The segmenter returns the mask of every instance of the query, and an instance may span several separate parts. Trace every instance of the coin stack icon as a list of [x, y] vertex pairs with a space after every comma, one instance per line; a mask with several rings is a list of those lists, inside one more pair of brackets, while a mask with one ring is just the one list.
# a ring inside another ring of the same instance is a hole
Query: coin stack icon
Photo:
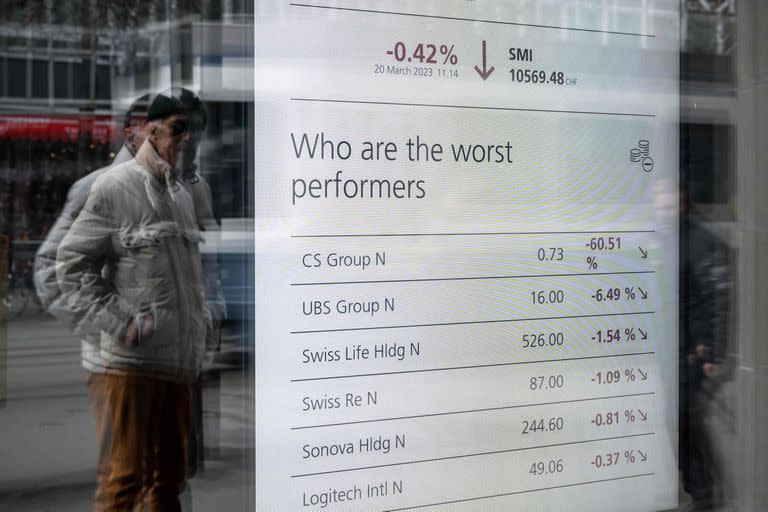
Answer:
[[654, 166], [653, 160], [650, 156], [650, 142], [646, 139], [639, 139], [637, 147], [631, 148], [629, 154], [631, 162], [640, 164], [640, 166], [644, 171], [649, 172], [653, 170]]
[[638, 142], [638, 146], [643, 157], [648, 157], [650, 152], [649, 150], [650, 146], [649, 141], [644, 139]]

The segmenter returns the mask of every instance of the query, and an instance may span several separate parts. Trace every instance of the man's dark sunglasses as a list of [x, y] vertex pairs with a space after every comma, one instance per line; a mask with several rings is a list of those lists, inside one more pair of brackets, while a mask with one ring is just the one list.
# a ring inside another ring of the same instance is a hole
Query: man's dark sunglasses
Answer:
[[174, 136], [179, 136], [187, 132], [189, 128], [187, 122], [183, 120], [178, 120], [173, 122], [170, 126], [171, 134]]

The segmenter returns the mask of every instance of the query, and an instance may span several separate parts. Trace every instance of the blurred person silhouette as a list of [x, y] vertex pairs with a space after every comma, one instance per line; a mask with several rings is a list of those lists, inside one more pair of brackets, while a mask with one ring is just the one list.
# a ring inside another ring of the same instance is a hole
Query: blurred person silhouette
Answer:
[[[201, 141], [207, 125], [207, 114], [199, 97], [187, 89], [181, 89], [178, 97], [185, 107], [188, 121], [188, 139], [182, 150], [179, 167], [183, 185], [192, 197], [198, 226], [201, 231], [217, 234], [220, 232], [220, 227], [214, 216], [212, 196], [209, 184], [198, 172], [197, 155]], [[206, 301], [216, 324], [220, 324], [226, 317], [226, 304], [221, 286], [217, 255], [213, 253], [210, 257], [205, 254], [202, 258], [203, 264]]]
[[[96, 180], [113, 167], [133, 159], [146, 137], [145, 131], [147, 112], [152, 96], [146, 94], [133, 101], [125, 115], [123, 125], [124, 144], [110, 164], [83, 177], [74, 183], [68, 191], [66, 201], [56, 221], [38, 250], [35, 260], [35, 271], [34, 276], [36, 291], [44, 308], [56, 316], [66, 315], [66, 305], [61, 302], [61, 296], [55, 272], [56, 255], [60, 244], [86, 203], [91, 187]], [[84, 336], [81, 345], [82, 366], [86, 369], [90, 403], [94, 413], [99, 444], [99, 450], [97, 464], [97, 482], [94, 500], [94, 509], [98, 512], [105, 510], [106, 497], [105, 493], [108, 468], [111, 435], [106, 416], [104, 415], [105, 393], [104, 376], [107, 363], [101, 356], [100, 333], [92, 333]], [[107, 267], [102, 272], [110, 272]]]
[[[213, 212], [213, 203], [210, 187], [206, 181], [198, 172], [197, 155], [207, 124], [207, 114], [200, 98], [188, 89], [182, 88], [177, 95], [186, 109], [189, 137], [182, 150], [179, 167], [183, 185], [192, 198], [199, 229], [206, 234], [206, 241], [218, 240], [220, 229]], [[207, 250], [202, 256], [203, 277], [206, 301], [212, 316], [215, 338], [217, 342], [217, 350], [220, 345], [220, 325], [226, 317], [226, 304], [221, 286], [217, 252]], [[188, 458], [188, 476], [193, 477], [199, 468], [202, 469], [204, 461], [203, 422], [203, 379], [199, 379], [193, 387], [192, 400], [192, 417]], [[214, 249], [219, 245], [213, 243]]]
[[111, 438], [105, 493], [107, 511], [130, 511], [139, 503], [143, 482], [152, 482], [145, 496], [150, 511], [180, 511], [179, 494], [185, 482], [187, 440], [190, 427], [190, 385], [198, 379], [205, 351], [214, 345], [211, 316], [205, 301], [199, 246], [201, 239], [192, 199], [187, 189], [178, 183], [175, 168], [184, 144], [189, 139], [186, 109], [178, 98], [160, 93], [147, 109], [146, 138], [133, 160], [115, 166], [94, 181], [85, 204], [58, 247], [55, 271], [61, 293], [60, 303], [76, 333], [99, 336], [100, 356], [104, 363], [104, 415]]
[[728, 246], [704, 226], [701, 220], [691, 209], [691, 194], [689, 186], [681, 189], [680, 270], [680, 383], [679, 395], [680, 421], [679, 460], [683, 486], [692, 498], [694, 510], [706, 510], [719, 504], [722, 484], [721, 467], [712, 435], [707, 426], [713, 394], [728, 375], [726, 362], [729, 338], [729, 323], [732, 276]]

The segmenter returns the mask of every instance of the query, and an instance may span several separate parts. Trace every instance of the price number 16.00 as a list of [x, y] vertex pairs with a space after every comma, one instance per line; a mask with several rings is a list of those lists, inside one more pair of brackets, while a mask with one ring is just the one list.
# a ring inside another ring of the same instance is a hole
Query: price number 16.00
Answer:
[[537, 290], [531, 291], [531, 297], [533, 305], [554, 304], [564, 303], [565, 299], [564, 291], [561, 289], [553, 289], [549, 290]]

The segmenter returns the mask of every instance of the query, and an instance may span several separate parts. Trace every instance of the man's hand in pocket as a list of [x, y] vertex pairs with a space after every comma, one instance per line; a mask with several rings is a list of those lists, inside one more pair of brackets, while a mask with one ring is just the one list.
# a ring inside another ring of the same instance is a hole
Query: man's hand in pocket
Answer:
[[[139, 345], [140, 340], [149, 337], [154, 331], [155, 327], [154, 318], [150, 315], [143, 315], [132, 320], [126, 332], [124, 339], [124, 343], [129, 347], [135, 347]], [[141, 333], [139, 337], [139, 323], [141, 326]]]

